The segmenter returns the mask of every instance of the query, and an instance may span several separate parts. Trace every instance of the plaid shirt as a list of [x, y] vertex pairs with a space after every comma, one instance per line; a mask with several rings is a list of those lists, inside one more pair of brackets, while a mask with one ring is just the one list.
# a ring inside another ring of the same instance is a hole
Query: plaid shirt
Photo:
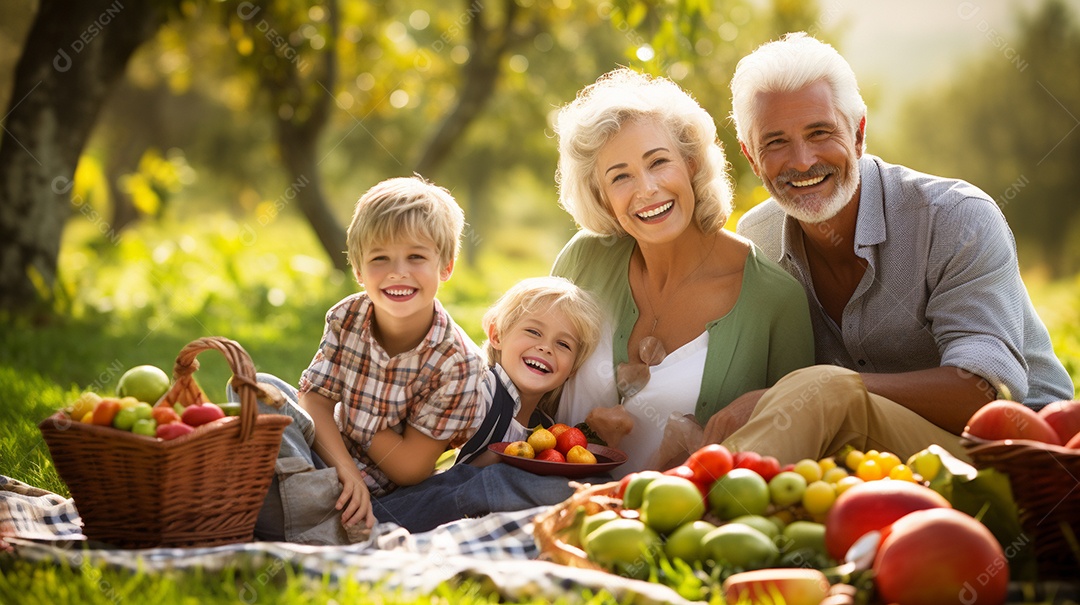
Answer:
[[359, 468], [367, 473], [373, 497], [384, 495], [396, 487], [366, 454], [372, 437], [379, 430], [390, 427], [402, 432], [405, 422], [435, 440], [450, 440], [450, 447], [458, 447], [471, 436], [481, 373], [484, 368], [480, 350], [452, 320], [436, 299], [433, 325], [420, 345], [413, 350], [391, 357], [376, 340], [372, 332], [373, 308], [369, 297], [363, 292], [346, 297], [328, 311], [322, 341], [310, 365], [300, 377], [300, 394], [313, 391], [336, 402], [334, 417], [349, 450]]

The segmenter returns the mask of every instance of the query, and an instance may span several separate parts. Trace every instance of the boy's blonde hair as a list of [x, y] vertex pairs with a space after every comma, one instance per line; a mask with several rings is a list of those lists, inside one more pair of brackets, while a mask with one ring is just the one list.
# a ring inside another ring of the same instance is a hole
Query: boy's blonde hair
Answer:
[[401, 177], [384, 180], [366, 191], [357, 202], [347, 233], [348, 259], [355, 272], [363, 263], [363, 251], [377, 245], [407, 240], [431, 239], [444, 267], [456, 258], [460, 247], [460, 238], [465, 224], [463, 212], [448, 190], [427, 181], [418, 175], [413, 177]]
[[[505, 292], [484, 314], [482, 324], [486, 334], [507, 334], [526, 314], [541, 314], [554, 310], [563, 313], [570, 321], [580, 343], [571, 371], [571, 375], [579, 369], [585, 360], [595, 349], [599, 336], [603, 313], [594, 296], [562, 277], [547, 276], [524, 279]], [[557, 410], [562, 384], [543, 395], [537, 408], [553, 417]], [[490, 365], [501, 363], [501, 351], [493, 347], [489, 338], [483, 345]]]

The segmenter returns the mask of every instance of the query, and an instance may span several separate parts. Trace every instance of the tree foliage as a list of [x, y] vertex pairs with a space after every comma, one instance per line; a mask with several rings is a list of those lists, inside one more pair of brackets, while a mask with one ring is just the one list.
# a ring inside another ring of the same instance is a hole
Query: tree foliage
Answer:
[[1062, 274], [1079, 270], [1080, 248], [1070, 242], [1080, 228], [1080, 206], [1074, 203], [1080, 180], [1080, 86], [1080, 24], [1063, 0], [1045, 0], [1038, 9], [1020, 19], [1019, 33], [1014, 40], [998, 33], [987, 37], [988, 44], [980, 59], [937, 91], [909, 103], [902, 116], [895, 146], [897, 159], [930, 173], [959, 176], [981, 188], [997, 201], [1013, 229], [1018, 241], [1033, 254], [1024, 261], [1044, 262], [1052, 271]]

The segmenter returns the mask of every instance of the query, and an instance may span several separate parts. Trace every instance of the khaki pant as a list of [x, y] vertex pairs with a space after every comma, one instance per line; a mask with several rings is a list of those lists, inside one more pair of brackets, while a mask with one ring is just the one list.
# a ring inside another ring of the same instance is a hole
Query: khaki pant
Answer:
[[971, 461], [958, 441], [959, 437], [939, 427], [892, 400], [867, 392], [858, 373], [838, 366], [820, 365], [794, 371], [780, 380], [762, 396], [747, 423], [722, 443], [733, 451], [747, 450], [776, 457], [782, 464], [793, 463], [804, 458], [818, 459], [836, 454], [843, 446], [849, 444], [862, 452], [872, 449], [895, 453], [903, 460], [932, 444], [938, 444], [963, 461]]

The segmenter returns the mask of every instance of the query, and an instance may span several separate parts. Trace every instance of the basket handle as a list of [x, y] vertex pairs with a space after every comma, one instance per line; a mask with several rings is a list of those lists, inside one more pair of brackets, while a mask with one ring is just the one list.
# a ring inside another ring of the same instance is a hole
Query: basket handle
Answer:
[[195, 381], [193, 375], [200, 365], [196, 358], [199, 353], [209, 350], [217, 350], [225, 357], [233, 374], [231, 384], [240, 397], [240, 440], [245, 441], [250, 439], [254, 431], [258, 414], [257, 399], [260, 396], [270, 399], [275, 398], [255, 381], [256, 374], [252, 359], [239, 343], [223, 337], [211, 336], [197, 339], [184, 347], [177, 356], [173, 372], [174, 383], [160, 401], [179, 402], [185, 406], [206, 403], [209, 399]]

